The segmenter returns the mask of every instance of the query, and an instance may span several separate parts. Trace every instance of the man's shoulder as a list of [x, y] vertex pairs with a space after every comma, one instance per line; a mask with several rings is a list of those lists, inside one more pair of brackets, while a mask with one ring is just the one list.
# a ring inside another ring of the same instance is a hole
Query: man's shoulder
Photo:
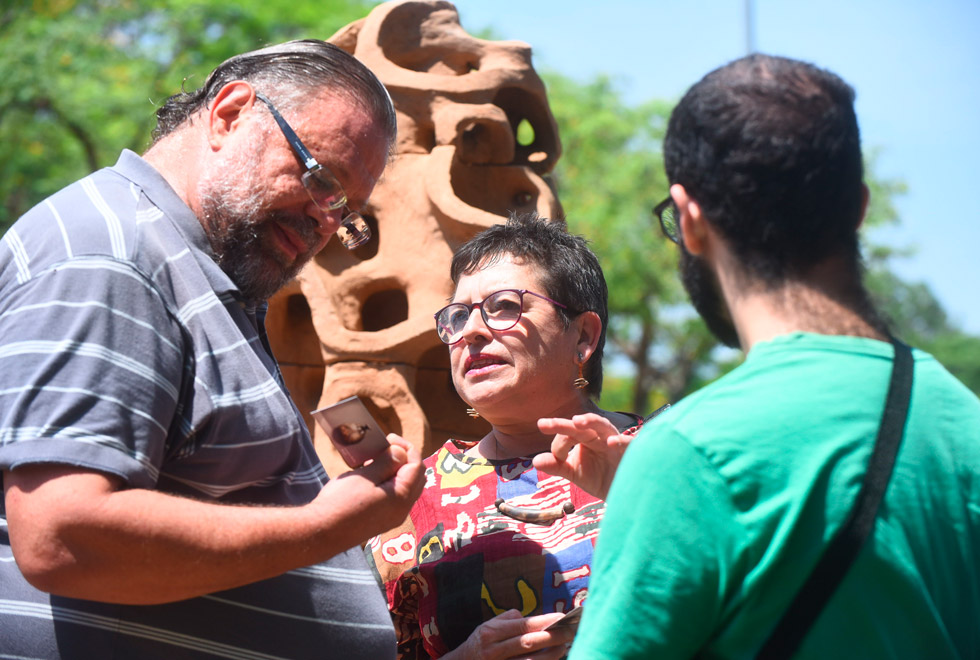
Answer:
[[697, 445], [716, 442], [755, 444], [753, 437], [757, 434], [781, 430], [787, 433], [822, 426], [820, 421], [834, 417], [836, 411], [852, 409], [877, 419], [889, 379], [892, 347], [881, 342], [826, 341], [825, 337], [800, 335], [786, 337], [754, 347], [742, 364], [678, 402], [663, 417], [673, 430]]
[[975, 410], [976, 414], [980, 415], [980, 398], [955, 376], [933, 355], [922, 349], [913, 349], [914, 362], [915, 366], [914, 379], [920, 380], [918, 384], [913, 381], [916, 394], [921, 391], [923, 396], [945, 401], [951, 405], [959, 405], [968, 410]]
[[[675, 404], [662, 418], [649, 424], [652, 430], [669, 428], [675, 437], [683, 438], [700, 452], [713, 457], [780, 453], [796, 446], [805, 438], [809, 447], [820, 442], [839, 443], [858, 435], [872, 437], [879, 425], [891, 376], [893, 349], [890, 343], [851, 337], [803, 336], [784, 338], [753, 350], [743, 364]], [[928, 353], [916, 348], [910, 428], [916, 428], [928, 418], [934, 442], [941, 426], [952, 438], [958, 428], [967, 437], [978, 437], [980, 426], [980, 400]]]
[[61, 189], [25, 213], [11, 228], [8, 242], [17, 241], [25, 257], [36, 269], [42, 265], [85, 255], [103, 255], [121, 260], [130, 257], [135, 243], [135, 223], [129, 221], [136, 216], [138, 205], [138, 191], [130, 182], [109, 167], [93, 173]]
[[[5, 250], [0, 250], [0, 271], [14, 272], [17, 282], [23, 283], [68, 264], [85, 263], [95, 269], [100, 262], [108, 267], [128, 268], [149, 278], [173, 256], [186, 251], [189, 241], [164, 211], [147, 196], [139, 178], [121, 170], [118, 165], [101, 169], [69, 185], [47, 198], [18, 219], [3, 238]], [[140, 161], [143, 170], [151, 167]], [[134, 153], [129, 160], [139, 160]]]

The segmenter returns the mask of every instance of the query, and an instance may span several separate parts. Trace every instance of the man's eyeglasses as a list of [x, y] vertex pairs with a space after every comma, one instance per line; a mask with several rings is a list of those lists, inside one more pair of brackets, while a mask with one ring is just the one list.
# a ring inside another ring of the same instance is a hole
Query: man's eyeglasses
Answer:
[[370, 228], [360, 214], [347, 208], [347, 198], [342, 186], [336, 178], [328, 169], [317, 162], [290, 126], [280, 114], [270, 100], [257, 92], [255, 96], [267, 106], [294, 152], [306, 169], [302, 176], [301, 180], [311, 199], [320, 210], [329, 215], [339, 210], [343, 213], [341, 222], [337, 234], [343, 245], [351, 250], [363, 244], [371, 238]]
[[568, 309], [566, 306], [543, 295], [526, 290], [505, 289], [492, 293], [483, 300], [471, 304], [453, 303], [439, 310], [434, 316], [440, 340], [447, 344], [454, 344], [462, 338], [463, 330], [474, 308], [479, 308], [484, 322], [490, 330], [508, 330], [517, 324], [523, 312], [523, 300], [525, 293], [545, 300], [563, 309]]
[[680, 216], [677, 208], [673, 201], [672, 197], [669, 196], [653, 208], [654, 215], [658, 217], [664, 235], [669, 239], [676, 244], [681, 244], [679, 225]]

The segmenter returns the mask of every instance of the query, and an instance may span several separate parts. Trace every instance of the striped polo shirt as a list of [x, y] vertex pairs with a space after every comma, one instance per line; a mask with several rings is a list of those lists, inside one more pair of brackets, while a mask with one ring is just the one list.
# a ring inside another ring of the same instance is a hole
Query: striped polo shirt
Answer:
[[[0, 469], [45, 462], [74, 465], [119, 476], [128, 486], [229, 503], [295, 505], [312, 501], [327, 479], [300, 415], [286, 391], [264, 331], [265, 306], [248, 306], [231, 280], [217, 265], [198, 219], [156, 171], [136, 154], [125, 150], [114, 167], [103, 169], [53, 195], [23, 216], [0, 240]], [[4, 512], [0, 503], [0, 657], [49, 658], [393, 658], [394, 635], [384, 600], [358, 547], [323, 563], [233, 590], [160, 606], [114, 605], [53, 596], [35, 590], [23, 580], [11, 555]]]

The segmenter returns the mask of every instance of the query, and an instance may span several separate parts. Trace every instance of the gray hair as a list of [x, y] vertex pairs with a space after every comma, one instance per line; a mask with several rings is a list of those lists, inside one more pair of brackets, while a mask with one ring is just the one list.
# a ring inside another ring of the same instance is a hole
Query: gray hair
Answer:
[[396, 117], [392, 101], [385, 87], [367, 67], [347, 52], [325, 41], [307, 39], [288, 42], [237, 55], [227, 60], [214, 69], [200, 88], [192, 92], [183, 91], [170, 97], [157, 112], [157, 125], [153, 133], [154, 143], [178, 129], [194, 115], [209, 104], [226, 84], [238, 80], [249, 82], [260, 92], [285, 108], [298, 105], [312, 93], [328, 89], [361, 104], [386, 130], [393, 144], [396, 131]]

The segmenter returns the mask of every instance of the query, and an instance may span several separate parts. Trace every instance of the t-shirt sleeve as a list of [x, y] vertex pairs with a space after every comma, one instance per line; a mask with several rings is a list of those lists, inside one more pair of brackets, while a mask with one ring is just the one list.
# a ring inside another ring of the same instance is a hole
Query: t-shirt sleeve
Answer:
[[737, 567], [743, 535], [724, 482], [702, 454], [672, 430], [661, 425], [650, 425], [642, 430], [625, 455], [612, 486], [600, 532], [583, 621], [573, 645], [571, 659], [691, 658], [708, 640], [725, 613], [726, 589]]
[[127, 262], [103, 257], [80, 257], [43, 271], [3, 296], [0, 306], [0, 468], [8, 469], [31, 463], [68, 464], [118, 475], [133, 487], [151, 487], [157, 480], [170, 426], [176, 423], [180, 390], [185, 379], [184, 340], [179, 323], [151, 282]]

